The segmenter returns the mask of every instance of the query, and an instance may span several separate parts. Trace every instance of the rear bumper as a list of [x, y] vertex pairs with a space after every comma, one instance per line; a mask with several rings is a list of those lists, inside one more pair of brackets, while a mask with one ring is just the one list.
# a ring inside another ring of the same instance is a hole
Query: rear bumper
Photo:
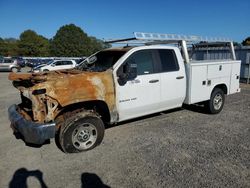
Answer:
[[23, 135], [25, 142], [35, 144], [40, 144], [44, 143], [47, 139], [54, 138], [56, 130], [55, 123], [36, 123], [32, 121], [28, 120], [27, 120], [17, 111], [18, 107], [17, 105], [13, 105], [9, 107], [8, 111], [9, 117], [10, 122], [11, 120], [11, 125], [14, 130], [21, 133]]

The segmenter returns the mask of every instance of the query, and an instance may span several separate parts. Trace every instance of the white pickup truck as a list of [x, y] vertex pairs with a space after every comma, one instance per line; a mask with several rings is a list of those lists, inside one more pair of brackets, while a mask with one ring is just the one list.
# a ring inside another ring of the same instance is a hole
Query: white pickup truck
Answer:
[[[224, 44], [228, 44], [232, 56], [231, 60], [194, 61], [189, 58], [187, 44], [193, 41], [203, 41], [203, 39], [192, 36], [182, 36], [162, 34], [140, 33], [135, 33], [135, 37], [111, 42], [127, 42], [131, 41], [142, 42], [146, 44], [142, 46], [129, 46], [106, 49], [96, 53], [85, 60], [77, 69], [33, 74], [22, 74], [10, 73], [9, 79], [13, 81], [13, 85], [20, 90], [22, 103], [18, 105], [12, 105], [9, 109], [9, 118], [13, 129], [23, 135], [25, 141], [30, 143], [41, 144], [47, 139], [53, 138], [57, 134], [58, 140], [63, 150], [68, 153], [85, 151], [93, 148], [101, 143], [104, 135], [105, 125], [111, 124], [162, 111], [179, 107], [186, 104], [204, 103], [210, 113], [215, 114], [222, 110], [226, 95], [239, 92], [240, 61], [235, 60], [234, 48], [232, 42], [222, 40]], [[179, 46], [167, 45], [158, 45], [160, 44], [177, 43]], [[212, 39], [213, 43], [220, 44], [218, 40]]]

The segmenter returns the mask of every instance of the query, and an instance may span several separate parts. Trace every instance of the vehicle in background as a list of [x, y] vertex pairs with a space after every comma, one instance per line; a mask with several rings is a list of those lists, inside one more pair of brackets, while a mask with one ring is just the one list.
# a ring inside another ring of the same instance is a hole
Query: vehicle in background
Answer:
[[4, 57], [2, 56], [0, 56], [0, 62], [1, 64], [4, 60]]
[[26, 66], [26, 61], [21, 57], [12, 57], [13, 61], [14, 59], [14, 63], [15, 63], [21, 67], [22, 68]]
[[71, 69], [75, 67], [76, 67], [77, 64], [75, 60], [53, 60], [55, 61], [50, 61], [48, 64], [44, 65], [40, 65], [36, 67], [35, 67], [33, 71], [36, 72], [49, 71], [58, 70], [67, 69]]
[[18, 60], [16, 59], [14, 59], [10, 57], [4, 57], [0, 63], [0, 71], [7, 71], [18, 72], [20, 71], [22, 67], [20, 65]]
[[32, 72], [40, 72], [40, 68], [45, 67], [43, 66], [49, 65], [55, 61], [53, 60], [49, 60], [51, 61], [45, 62], [41, 63], [43, 62], [37, 64], [36, 66], [32, 67]]
[[51, 61], [54, 59], [42, 59], [36, 58], [38, 59], [28, 59], [26, 63], [26, 66], [31, 68], [34, 69], [38, 66], [40, 65], [44, 65], [49, 64], [47, 63]]

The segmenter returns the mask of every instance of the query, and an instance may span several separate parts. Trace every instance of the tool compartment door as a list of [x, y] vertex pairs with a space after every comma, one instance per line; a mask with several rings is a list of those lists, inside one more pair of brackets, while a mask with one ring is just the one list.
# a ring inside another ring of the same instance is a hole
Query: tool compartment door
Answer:
[[231, 94], [235, 93], [240, 92], [240, 88], [238, 87], [240, 87], [239, 83], [240, 75], [240, 66], [241, 66], [240, 62], [235, 62], [237, 63], [233, 63], [232, 66], [231, 80], [230, 83], [230, 90], [229, 94]]
[[186, 64], [186, 73], [188, 78], [187, 85], [187, 91], [186, 98], [184, 102], [184, 103], [189, 104], [197, 103], [198, 102], [208, 100], [210, 96], [209, 89], [207, 86], [207, 65], [205, 64]]

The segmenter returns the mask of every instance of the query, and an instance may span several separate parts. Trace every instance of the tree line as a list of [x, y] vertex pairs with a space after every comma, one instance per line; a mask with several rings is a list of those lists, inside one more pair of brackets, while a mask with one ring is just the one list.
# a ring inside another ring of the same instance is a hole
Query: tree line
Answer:
[[250, 46], [250, 37], [247, 37], [244, 41], [243, 39], [242, 45], [245, 46]]
[[0, 38], [0, 56], [36, 56], [43, 57], [54, 56], [61, 57], [59, 56], [70, 57], [78, 57], [87, 56], [97, 51], [110, 47], [110, 45], [106, 44], [102, 41], [92, 36], [88, 36], [81, 28], [73, 24], [65, 25], [60, 27], [56, 34], [52, 39], [48, 39], [32, 30], [26, 30], [20, 34], [19, 39], [11, 38], [4, 39]]
[[[52, 39], [48, 39], [32, 30], [27, 30], [21, 33], [19, 39], [12, 38], [4, 39], [0, 38], [0, 56], [36, 56], [43, 57], [54, 56], [61, 57], [59, 56], [70, 57], [78, 57], [87, 56], [97, 51], [110, 47], [110, 45], [103, 43], [103, 41], [92, 36], [88, 36], [81, 28], [73, 24], [65, 25], [60, 27], [56, 34]], [[242, 43], [243, 46], [250, 46], [250, 37], [247, 37]]]

